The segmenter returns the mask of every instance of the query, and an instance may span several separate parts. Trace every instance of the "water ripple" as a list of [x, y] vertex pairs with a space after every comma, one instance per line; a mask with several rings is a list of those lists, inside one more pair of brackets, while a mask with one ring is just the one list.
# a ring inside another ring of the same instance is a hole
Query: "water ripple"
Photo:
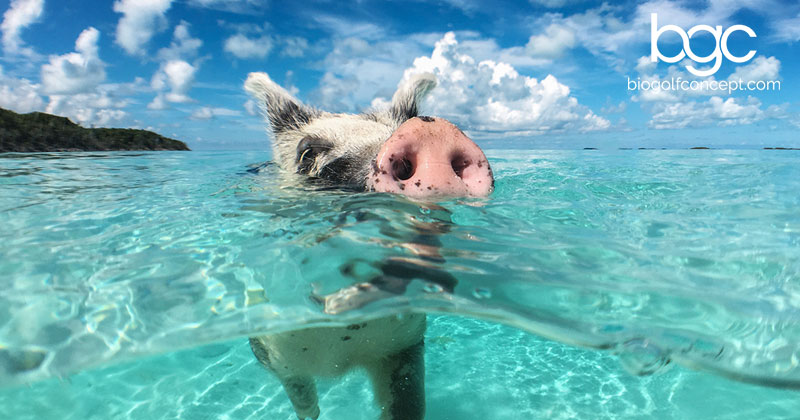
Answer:
[[[88, 367], [253, 334], [356, 320], [412, 310], [473, 316], [508, 324], [549, 338], [618, 353], [624, 365], [637, 374], [650, 373], [674, 362], [752, 382], [781, 387], [800, 387], [800, 169], [800, 154], [751, 151], [696, 153], [685, 151], [631, 151], [610, 153], [490, 151], [497, 182], [491, 198], [425, 203], [382, 194], [358, 194], [303, 182], [268, 165], [246, 166], [266, 159], [265, 155], [224, 153], [124, 153], [4, 155], [0, 161], [0, 309], [0, 379], [7, 385], [79, 371]], [[315, 297], [331, 295], [359, 283], [379, 281], [390, 274], [404, 282], [387, 294], [364, 296], [326, 308]], [[609, 398], [622, 391], [615, 383], [601, 384]]]

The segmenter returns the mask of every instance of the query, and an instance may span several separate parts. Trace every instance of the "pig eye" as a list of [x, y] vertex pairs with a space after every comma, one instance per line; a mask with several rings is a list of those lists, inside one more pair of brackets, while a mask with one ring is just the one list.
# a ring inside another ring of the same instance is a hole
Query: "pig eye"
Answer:
[[296, 159], [298, 167], [298, 173], [308, 173], [313, 167], [317, 157], [333, 148], [333, 144], [327, 140], [312, 136], [305, 137], [298, 143], [296, 155]]

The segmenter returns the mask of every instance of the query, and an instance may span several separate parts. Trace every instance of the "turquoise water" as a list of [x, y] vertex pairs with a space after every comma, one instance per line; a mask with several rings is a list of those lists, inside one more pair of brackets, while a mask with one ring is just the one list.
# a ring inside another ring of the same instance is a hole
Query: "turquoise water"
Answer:
[[[488, 151], [498, 189], [490, 198], [421, 203], [382, 194], [359, 194], [302, 183], [262, 163], [269, 157], [259, 153], [116, 153], [0, 155], [0, 383], [0, 415], [17, 418], [291, 418], [289, 403], [275, 380], [254, 363], [244, 336], [416, 310], [453, 314], [432, 316], [426, 338], [428, 419], [513, 418], [792, 418], [800, 409], [800, 155], [790, 151]], [[322, 419], [375, 418], [363, 373], [355, 372], [341, 381], [320, 382]], [[331, 296], [380, 272], [382, 261], [407, 260], [431, 272], [411, 281], [402, 295], [368, 294], [338, 299], [325, 308], [310, 296]], [[444, 273], [457, 282], [452, 294], [429, 280]]]

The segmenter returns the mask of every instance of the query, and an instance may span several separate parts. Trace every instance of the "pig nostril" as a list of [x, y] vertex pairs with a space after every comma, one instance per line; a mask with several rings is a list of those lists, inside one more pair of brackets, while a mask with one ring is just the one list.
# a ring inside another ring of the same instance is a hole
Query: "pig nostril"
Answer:
[[404, 157], [401, 159], [395, 160], [392, 164], [392, 172], [394, 177], [399, 180], [407, 180], [411, 178], [414, 173], [414, 169], [411, 161], [408, 158]]
[[463, 173], [466, 168], [472, 163], [469, 159], [463, 156], [459, 155], [451, 160], [451, 164], [452, 168], [455, 173], [459, 178], [463, 178]]

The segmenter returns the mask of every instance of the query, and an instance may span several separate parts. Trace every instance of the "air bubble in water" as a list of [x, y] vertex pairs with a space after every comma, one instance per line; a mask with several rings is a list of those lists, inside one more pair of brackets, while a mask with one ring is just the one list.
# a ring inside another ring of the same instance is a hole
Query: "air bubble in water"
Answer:
[[440, 293], [444, 291], [444, 289], [440, 285], [433, 283], [425, 283], [427, 284], [423, 287], [423, 291], [427, 293]]

